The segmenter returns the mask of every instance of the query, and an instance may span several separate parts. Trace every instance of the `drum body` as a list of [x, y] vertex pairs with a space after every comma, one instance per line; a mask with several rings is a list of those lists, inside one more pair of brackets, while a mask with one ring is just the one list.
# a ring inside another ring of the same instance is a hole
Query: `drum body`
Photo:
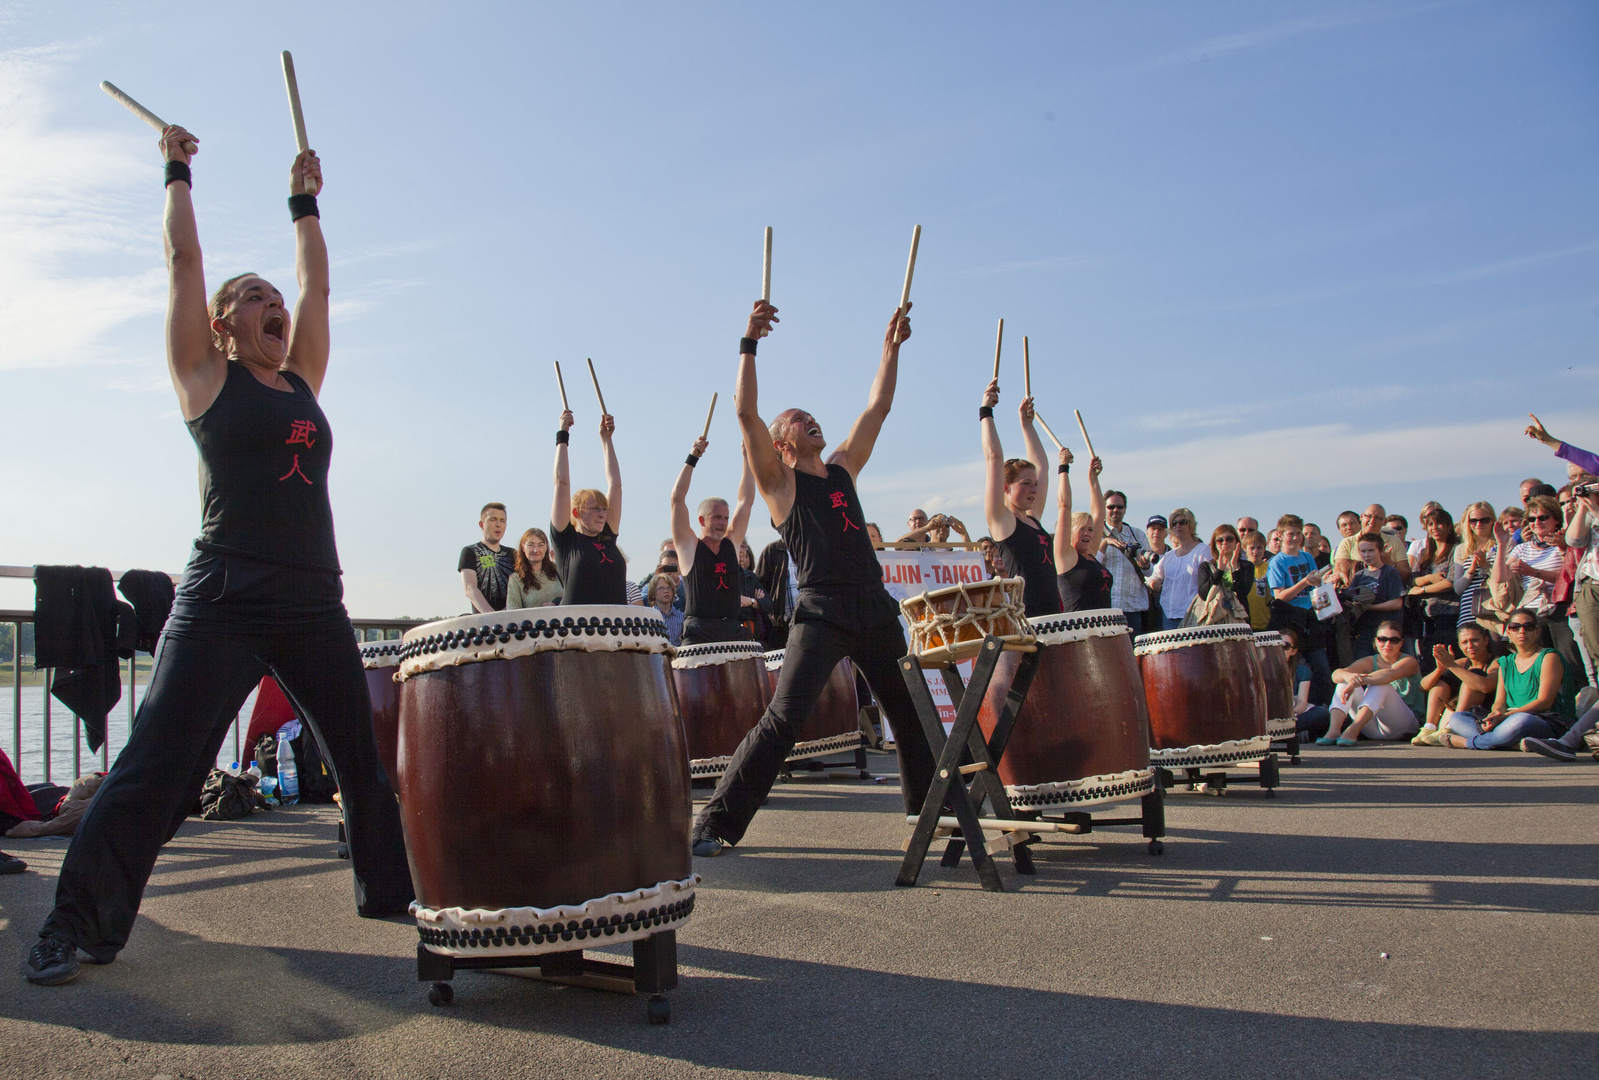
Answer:
[[[860, 726], [854, 667], [846, 657], [836, 665], [817, 703], [804, 726], [805, 739], [795, 745], [785, 761], [798, 761], [838, 752], [852, 751], [863, 745], [864, 739]], [[768, 696], [774, 695], [786, 650], [777, 650], [764, 654], [768, 681]]]
[[399, 689], [394, 679], [399, 667], [402, 643], [399, 639], [369, 642], [362, 642], [359, 646], [371, 701], [373, 731], [380, 758], [392, 788], [398, 791], [397, 766]]
[[1135, 644], [1150, 720], [1151, 764], [1167, 768], [1186, 768], [1260, 760], [1270, 753], [1270, 740], [1265, 731], [1265, 688], [1252, 630], [1246, 625], [1197, 626], [1139, 636]]
[[693, 780], [722, 777], [734, 751], [759, 720], [770, 699], [761, 645], [754, 641], [701, 644], [679, 648], [670, 668], [686, 738], [688, 767]]
[[1030, 632], [1024, 613], [1023, 595], [1024, 583], [1020, 577], [959, 584], [926, 592], [901, 600], [900, 605], [909, 625], [909, 652], [927, 662], [956, 660], [975, 655], [978, 644], [987, 636], [994, 635], [1008, 641], [1028, 641]]
[[496, 612], [426, 624], [405, 634], [399, 685], [398, 789], [422, 943], [431, 951], [456, 956], [526, 955], [642, 938], [680, 925], [692, 910], [695, 884], [689, 849], [690, 798], [686, 742], [674, 706], [665, 623], [650, 608], [594, 606]]
[[1255, 632], [1254, 637], [1265, 687], [1265, 732], [1271, 739], [1278, 740], [1293, 737], [1297, 729], [1294, 708], [1294, 684], [1284, 640], [1276, 631]]
[[[1040, 651], [1038, 667], [998, 768], [1013, 809], [1020, 811], [1072, 809], [1147, 795], [1154, 787], [1154, 771], [1150, 764], [1149, 725], [1143, 686], [1125, 617], [1119, 610], [1113, 609], [1047, 616], [1029, 620]], [[978, 718], [986, 737], [990, 737], [1025, 654], [1009, 652], [1002, 654]]]

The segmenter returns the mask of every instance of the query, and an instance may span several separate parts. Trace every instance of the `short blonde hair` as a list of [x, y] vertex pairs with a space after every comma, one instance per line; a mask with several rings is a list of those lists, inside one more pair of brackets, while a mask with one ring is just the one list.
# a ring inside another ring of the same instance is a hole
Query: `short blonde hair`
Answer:
[[608, 509], [608, 500], [605, 494], [597, 489], [585, 488], [573, 492], [571, 499], [571, 511], [576, 513], [586, 499], [592, 498], [599, 509]]
[[1071, 519], [1071, 529], [1073, 542], [1075, 543], [1076, 534], [1085, 526], [1091, 525], [1093, 519], [1092, 515], [1086, 512], [1074, 512]]

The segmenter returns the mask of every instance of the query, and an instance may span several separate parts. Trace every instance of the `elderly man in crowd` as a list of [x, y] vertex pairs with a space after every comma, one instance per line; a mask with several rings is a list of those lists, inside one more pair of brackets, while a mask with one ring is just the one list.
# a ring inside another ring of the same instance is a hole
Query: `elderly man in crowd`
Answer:
[[1153, 629], [1145, 623], [1151, 600], [1144, 581], [1151, 564], [1150, 540], [1144, 532], [1124, 521], [1128, 499], [1124, 492], [1112, 489], [1105, 494], [1105, 534], [1100, 547], [1099, 560], [1112, 577], [1111, 606], [1123, 611], [1134, 635]]
[[[1357, 548], [1359, 536], [1366, 533], [1379, 535], [1383, 542], [1383, 562], [1399, 570], [1403, 579], [1409, 577], [1409, 559], [1403, 542], [1389, 533], [1382, 531], [1388, 515], [1382, 504], [1371, 504], [1359, 517], [1356, 530], [1345, 535], [1333, 557], [1333, 567], [1339, 579], [1347, 585], [1361, 565]], [[1344, 515], [1340, 515], [1339, 524], [1341, 532], [1345, 524]]]

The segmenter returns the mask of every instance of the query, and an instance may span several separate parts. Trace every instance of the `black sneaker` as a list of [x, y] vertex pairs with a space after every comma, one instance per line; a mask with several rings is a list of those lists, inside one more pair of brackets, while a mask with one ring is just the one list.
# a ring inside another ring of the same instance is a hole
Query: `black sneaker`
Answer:
[[1555, 740], [1531, 737], [1521, 739], [1521, 750], [1538, 754], [1554, 760], [1565, 762], [1574, 762], [1576, 758], [1576, 753]]
[[27, 868], [27, 864], [22, 860], [6, 853], [0, 852], [0, 874], [12, 874], [24, 872]]
[[75, 946], [61, 937], [50, 935], [40, 938], [30, 952], [22, 970], [26, 980], [39, 985], [57, 985], [70, 981], [78, 975], [79, 967]]
[[693, 856], [705, 858], [715, 857], [721, 854], [723, 850], [729, 846], [717, 837], [710, 834], [705, 834], [693, 840], [691, 849]]

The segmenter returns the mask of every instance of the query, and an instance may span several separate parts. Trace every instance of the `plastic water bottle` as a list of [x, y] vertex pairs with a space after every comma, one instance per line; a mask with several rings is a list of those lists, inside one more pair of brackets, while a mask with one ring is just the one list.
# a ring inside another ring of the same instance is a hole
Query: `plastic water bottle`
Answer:
[[277, 748], [278, 762], [278, 777], [279, 799], [283, 805], [291, 805], [297, 803], [299, 793], [297, 772], [291, 740], [292, 736], [280, 731]]
[[231, 762], [225, 772], [235, 777], [240, 774], [240, 763], [236, 760]]
[[263, 773], [257, 760], [251, 759], [249, 767], [247, 771], [255, 780], [258, 786], [263, 777]]

